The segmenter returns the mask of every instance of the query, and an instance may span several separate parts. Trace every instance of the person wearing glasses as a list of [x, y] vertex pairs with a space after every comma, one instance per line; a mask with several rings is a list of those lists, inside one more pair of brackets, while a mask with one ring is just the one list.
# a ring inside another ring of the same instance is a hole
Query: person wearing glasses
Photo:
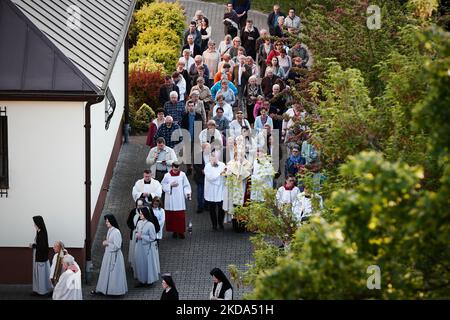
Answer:
[[292, 154], [286, 159], [285, 172], [285, 176], [291, 175], [295, 176], [306, 164], [306, 160], [301, 154], [301, 148], [298, 146], [294, 146], [292, 149]]

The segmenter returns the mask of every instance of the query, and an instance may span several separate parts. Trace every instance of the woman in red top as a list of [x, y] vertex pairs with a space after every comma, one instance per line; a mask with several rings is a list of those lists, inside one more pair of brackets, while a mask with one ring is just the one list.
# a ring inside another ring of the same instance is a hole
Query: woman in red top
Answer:
[[277, 57], [281, 54], [280, 51], [283, 47], [283, 42], [279, 40], [277, 41], [276, 41], [274, 45], [274, 49], [270, 52], [266, 60], [266, 62], [267, 64], [272, 61], [272, 59], [274, 56]]

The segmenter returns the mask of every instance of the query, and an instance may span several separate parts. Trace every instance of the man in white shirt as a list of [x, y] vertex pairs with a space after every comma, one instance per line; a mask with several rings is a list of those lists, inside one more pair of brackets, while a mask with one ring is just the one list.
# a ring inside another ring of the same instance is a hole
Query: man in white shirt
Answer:
[[184, 62], [185, 66], [184, 69], [188, 71], [188, 73], [191, 67], [191, 66], [195, 64], [195, 60], [194, 59], [190, 54], [190, 50], [188, 49], [184, 49], [182, 55], [183, 56], [179, 58], [179, 62], [180, 61]]
[[246, 127], [250, 128], [250, 125], [247, 119], [244, 119], [244, 115], [242, 110], [238, 110], [237, 112], [236, 110], [236, 115], [235, 120], [231, 121], [230, 126], [230, 136], [235, 138], [240, 135], [241, 135], [242, 131], [242, 127]]
[[216, 124], [214, 120], [209, 120], [207, 124], [207, 128], [201, 131], [199, 138], [200, 143], [202, 150], [204, 154], [205, 163], [208, 163], [210, 158], [210, 154], [215, 153], [220, 160], [222, 151], [223, 144], [223, 140], [222, 135], [220, 131], [216, 129]]
[[296, 16], [294, 8], [291, 8], [290, 7], [288, 16], [285, 19], [284, 24], [287, 29], [288, 27], [288, 30], [292, 30], [295, 32], [293, 33], [298, 33], [301, 26], [301, 22], [300, 17]]
[[213, 230], [216, 231], [218, 230], [217, 226], [219, 226], [220, 230], [224, 230], [224, 219], [223, 200], [224, 188], [225, 182], [223, 172], [224, 174], [225, 165], [223, 162], [219, 161], [217, 155], [213, 154], [210, 158], [210, 162], [206, 164], [204, 169], [205, 175], [205, 191], [204, 196], [209, 206], [210, 214]]
[[177, 161], [176, 155], [173, 149], [165, 145], [165, 140], [162, 136], [156, 139], [156, 147], [152, 148], [149, 153], [146, 160], [147, 165], [150, 165], [150, 170], [152, 175], [156, 180], [160, 182], [163, 178], [165, 174], [171, 166], [173, 162]]
[[183, 101], [185, 100], [186, 92], [186, 82], [183, 76], [179, 73], [175, 71], [174, 73], [173, 71], [172, 77], [174, 84], [178, 87], [179, 91], [179, 101]]
[[161, 197], [162, 192], [162, 188], [160, 182], [155, 179], [152, 179], [150, 170], [144, 170], [143, 179], [138, 180], [133, 187], [132, 194], [134, 202], [140, 198], [144, 200], [144, 205], [151, 206], [152, 198], [156, 196]]
[[232, 107], [227, 103], [226, 102], [222, 94], [220, 92], [216, 97], [216, 102], [217, 102], [213, 109], [212, 116], [215, 117], [216, 115], [217, 108], [220, 107], [224, 110], [224, 112], [223, 116], [229, 120], [229, 122], [233, 121], [233, 114]]

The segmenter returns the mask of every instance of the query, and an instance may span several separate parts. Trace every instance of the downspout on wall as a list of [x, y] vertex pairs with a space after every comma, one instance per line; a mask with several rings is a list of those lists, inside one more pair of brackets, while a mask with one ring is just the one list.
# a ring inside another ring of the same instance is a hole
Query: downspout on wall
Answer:
[[125, 55], [124, 64], [124, 82], [125, 86], [124, 90], [125, 94], [124, 105], [124, 143], [128, 143], [129, 134], [130, 130], [129, 117], [129, 91], [128, 87], [129, 75], [129, 37], [128, 32], [125, 37], [124, 44], [124, 57]]
[[91, 176], [91, 106], [100, 102], [104, 100], [104, 95], [101, 95], [92, 100], [88, 101], [85, 106], [85, 126], [84, 124], [85, 131], [85, 237], [85, 264], [86, 262], [85, 271], [85, 283], [89, 285], [92, 271], [91, 244], [92, 242], [91, 233], [91, 183], [92, 185]]

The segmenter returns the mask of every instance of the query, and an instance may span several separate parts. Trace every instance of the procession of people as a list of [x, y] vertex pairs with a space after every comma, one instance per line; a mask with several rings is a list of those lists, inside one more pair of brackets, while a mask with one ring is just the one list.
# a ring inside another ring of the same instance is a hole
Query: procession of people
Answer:
[[[320, 172], [320, 149], [304, 120], [308, 115], [302, 103], [294, 97], [291, 86], [302, 81], [312, 64], [312, 58], [307, 47], [300, 39], [301, 21], [292, 7], [287, 17], [276, 4], [268, 17], [267, 26], [256, 26], [248, 17], [251, 1], [232, 1], [226, 5], [224, 16], [224, 38], [216, 50], [216, 42], [211, 37], [211, 27], [208, 20], [199, 9], [186, 31], [182, 50], [174, 72], [165, 78], [158, 96], [161, 106], [153, 106], [157, 117], [150, 122], [146, 143], [149, 148], [142, 177], [130, 186], [133, 205], [126, 219], [127, 229], [120, 225], [113, 214], [103, 215], [107, 233], [102, 243], [104, 252], [97, 284], [91, 295], [121, 296], [128, 293], [127, 266], [131, 272], [136, 287], [148, 287], [161, 280], [163, 288], [161, 300], [178, 300], [179, 294], [171, 275], [161, 274], [160, 253], [164, 230], [174, 239], [186, 239], [189, 203], [196, 193], [196, 214], [208, 209], [212, 232], [225, 232], [228, 224], [235, 232], [246, 232], [245, 224], [235, 217], [236, 209], [254, 202], [273, 201], [278, 210], [290, 210], [300, 227], [310, 216], [321, 213], [322, 200], [317, 193], [320, 183], [312, 190], [304, 185], [300, 173], [312, 167], [320, 182], [325, 178]], [[48, 261], [48, 243], [47, 232], [42, 217], [36, 216], [34, 220], [36, 228], [36, 240], [33, 246], [33, 292], [43, 295], [53, 292], [53, 299], [81, 299], [81, 269], [60, 240], [55, 243], [52, 264]], [[222, 270], [215, 268], [210, 273], [214, 282], [209, 296], [211, 300], [233, 298], [233, 288]], [[123, 236], [129, 239], [127, 260], [122, 254]], [[277, 189], [276, 199], [265, 199], [267, 189]], [[283, 153], [286, 158], [283, 177], [280, 164]], [[319, 198], [320, 208], [316, 208], [311, 202], [314, 197]], [[286, 182], [278, 187], [278, 178]], [[190, 185], [195, 180], [196, 189]]]

